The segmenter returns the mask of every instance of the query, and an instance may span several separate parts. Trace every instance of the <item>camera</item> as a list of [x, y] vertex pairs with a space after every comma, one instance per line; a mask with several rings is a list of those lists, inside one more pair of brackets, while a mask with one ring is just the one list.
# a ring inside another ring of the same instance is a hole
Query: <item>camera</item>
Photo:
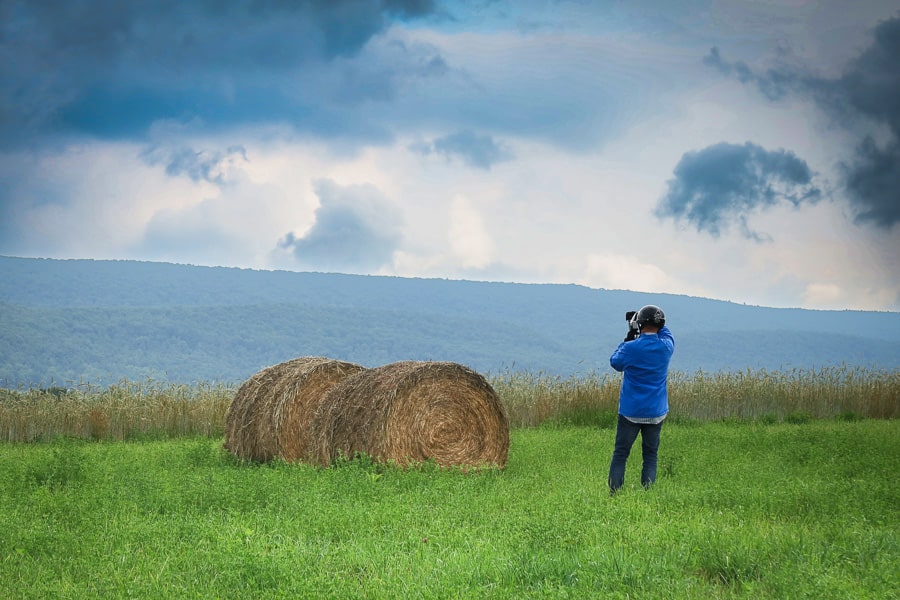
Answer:
[[628, 332], [624, 341], [631, 341], [640, 336], [640, 326], [637, 320], [638, 311], [627, 311], [625, 314], [625, 319], [628, 324]]

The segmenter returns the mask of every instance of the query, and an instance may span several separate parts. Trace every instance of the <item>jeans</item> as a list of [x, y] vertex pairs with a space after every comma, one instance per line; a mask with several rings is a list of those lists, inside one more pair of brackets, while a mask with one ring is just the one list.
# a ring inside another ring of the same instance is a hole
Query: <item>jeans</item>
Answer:
[[641, 483], [646, 488], [655, 482], [657, 470], [657, 460], [662, 424], [638, 424], [630, 421], [620, 414], [618, 418], [614, 451], [610, 467], [608, 483], [611, 492], [618, 490], [624, 482], [626, 463], [634, 443], [639, 433], [641, 434], [642, 444], [642, 462]]

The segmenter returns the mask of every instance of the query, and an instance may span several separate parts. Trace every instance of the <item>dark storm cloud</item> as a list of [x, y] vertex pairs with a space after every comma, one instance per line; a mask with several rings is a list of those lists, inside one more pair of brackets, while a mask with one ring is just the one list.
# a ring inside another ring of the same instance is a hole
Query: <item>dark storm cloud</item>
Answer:
[[661, 218], [671, 217], [677, 220], [684, 219], [701, 231], [717, 237], [735, 221], [745, 236], [759, 241], [766, 238], [765, 234], [752, 231], [747, 224], [748, 214], [786, 202], [796, 206], [818, 201], [823, 193], [813, 183], [813, 175], [806, 162], [790, 152], [782, 150], [770, 151], [751, 143], [740, 145], [722, 143], [694, 152], [685, 153], [675, 168], [674, 178], [668, 182], [668, 191], [656, 207], [656, 215]]
[[868, 135], [860, 144], [852, 161], [841, 166], [847, 191], [857, 206], [856, 222], [861, 223], [871, 223], [884, 227], [891, 227], [900, 221], [900, 144], [895, 142], [880, 146]]
[[241, 122], [281, 119], [301, 120], [308, 116], [315, 98], [304, 101], [304, 68], [356, 56], [372, 37], [385, 30], [393, 21], [428, 16], [436, 11], [433, 1], [365, 0], [252, 0], [224, 2], [218, 0], [139, 2], [112, 0], [45, 0], [41, 2], [13, 1], [0, 5], [0, 145], [20, 144], [37, 136], [64, 131], [112, 137], [139, 135], [152, 121], [164, 118], [185, 120], [199, 116], [214, 123], [230, 119]]
[[166, 173], [171, 176], [179, 176], [184, 175], [195, 181], [203, 180], [223, 186], [226, 182], [227, 170], [230, 164], [237, 162], [248, 162], [246, 151], [244, 147], [238, 145], [229, 147], [224, 150], [204, 150], [198, 151], [191, 148], [182, 148], [169, 152], [159, 148], [151, 148], [142, 153], [142, 157], [149, 165], [164, 164]]
[[279, 242], [279, 246], [290, 250], [304, 268], [328, 271], [355, 271], [375, 269], [391, 262], [393, 253], [400, 241], [399, 226], [400, 219], [384, 196], [373, 186], [366, 185], [340, 186], [329, 180], [323, 180], [316, 183], [315, 189], [321, 203], [315, 214], [315, 224], [302, 238], [289, 233]]
[[449, 159], [458, 158], [471, 167], [488, 170], [495, 164], [512, 158], [512, 154], [489, 135], [483, 135], [468, 131], [462, 131], [435, 139], [431, 144], [418, 144], [411, 147], [412, 150], [424, 155], [435, 153], [442, 155]]
[[[725, 61], [717, 48], [713, 48], [703, 62], [747, 84], [755, 84], [768, 99], [775, 100], [794, 94], [810, 98], [833, 117], [836, 124], [858, 134], [859, 141], [853, 154], [840, 165], [845, 190], [856, 211], [856, 221], [889, 228], [900, 222], [900, 68], [897, 58], [900, 54], [900, 17], [883, 22], [873, 29], [873, 44], [848, 64], [839, 78], [825, 78], [798, 67], [780, 64], [761, 73], [756, 72], [740, 61]], [[888, 135], [877, 139], [871, 133], [872, 124], [886, 130]]]

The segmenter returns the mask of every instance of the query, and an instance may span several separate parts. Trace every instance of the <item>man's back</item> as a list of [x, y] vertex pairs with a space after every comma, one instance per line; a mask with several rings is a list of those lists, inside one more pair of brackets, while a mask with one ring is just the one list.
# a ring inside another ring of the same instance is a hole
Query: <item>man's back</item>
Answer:
[[667, 391], [666, 382], [670, 360], [674, 350], [674, 337], [669, 329], [664, 326], [654, 333], [644, 332], [635, 340], [621, 343], [610, 358], [610, 365], [616, 370], [624, 373], [620, 397], [619, 412], [627, 417], [646, 418], [658, 417], [668, 413]]

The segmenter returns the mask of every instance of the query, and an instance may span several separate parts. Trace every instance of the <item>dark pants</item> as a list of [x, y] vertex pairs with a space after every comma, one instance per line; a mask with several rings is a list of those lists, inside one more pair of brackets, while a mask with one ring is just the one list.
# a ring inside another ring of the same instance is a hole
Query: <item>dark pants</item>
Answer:
[[655, 482], [657, 470], [657, 459], [662, 423], [656, 424], [638, 424], [630, 421], [620, 414], [618, 418], [614, 451], [610, 467], [608, 483], [611, 492], [618, 490], [624, 482], [626, 463], [639, 432], [642, 440], [642, 458], [643, 464], [641, 476], [641, 482], [644, 487], [648, 487]]

